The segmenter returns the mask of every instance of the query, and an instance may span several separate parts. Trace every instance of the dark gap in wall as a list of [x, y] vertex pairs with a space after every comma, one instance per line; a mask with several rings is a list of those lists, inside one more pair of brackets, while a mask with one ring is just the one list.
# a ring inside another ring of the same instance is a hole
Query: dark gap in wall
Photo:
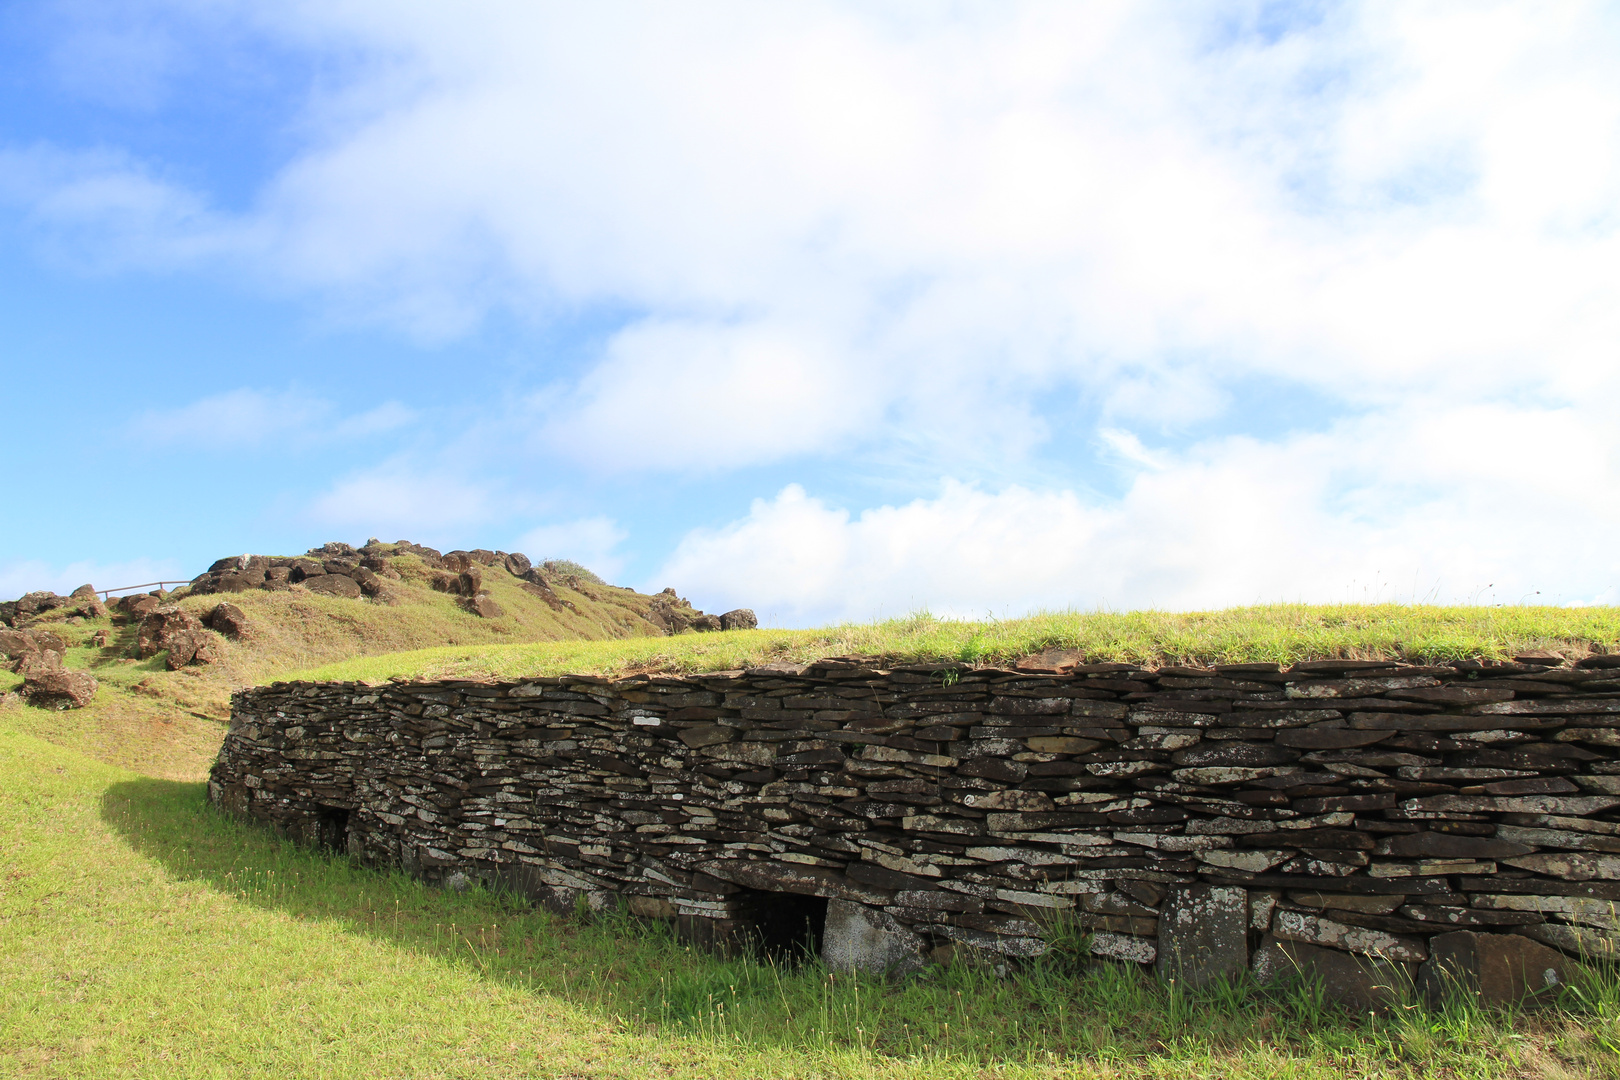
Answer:
[[745, 890], [732, 898], [740, 903], [739, 917], [751, 925], [751, 946], [761, 959], [793, 967], [819, 956], [827, 911], [826, 898], [788, 893]]
[[348, 847], [350, 809], [322, 805], [317, 808], [315, 824], [315, 841], [317, 845], [338, 853], [347, 853]]

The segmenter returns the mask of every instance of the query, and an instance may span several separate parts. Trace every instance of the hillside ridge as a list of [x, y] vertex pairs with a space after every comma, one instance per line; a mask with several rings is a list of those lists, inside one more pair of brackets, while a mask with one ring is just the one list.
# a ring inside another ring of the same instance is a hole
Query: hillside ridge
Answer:
[[64, 596], [42, 591], [0, 604], [0, 706], [17, 712], [31, 732], [107, 761], [170, 778], [198, 776], [219, 748], [232, 691], [312, 667], [422, 649], [680, 636], [753, 622], [752, 611], [707, 615], [670, 589], [652, 596], [609, 584], [587, 568], [562, 559], [535, 563], [520, 553], [476, 550], [443, 552], [407, 541], [385, 544], [374, 539], [358, 547], [334, 541], [295, 556], [243, 554], [218, 559], [183, 587], [102, 598], [92, 584]]

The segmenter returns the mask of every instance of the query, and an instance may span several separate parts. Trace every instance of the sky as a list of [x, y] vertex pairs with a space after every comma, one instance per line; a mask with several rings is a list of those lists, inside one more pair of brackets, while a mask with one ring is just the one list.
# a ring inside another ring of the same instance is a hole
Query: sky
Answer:
[[220, 556], [379, 538], [579, 560], [618, 584], [677, 591], [710, 612], [746, 605], [775, 627], [902, 616], [1013, 617], [1035, 610], [1216, 607], [1278, 601], [1620, 604], [1620, 7], [1580, 2], [878, 2], [686, 3], [356, 0], [15, 0], [0, 7], [0, 423], [8, 497], [0, 514], [0, 595], [193, 577]]

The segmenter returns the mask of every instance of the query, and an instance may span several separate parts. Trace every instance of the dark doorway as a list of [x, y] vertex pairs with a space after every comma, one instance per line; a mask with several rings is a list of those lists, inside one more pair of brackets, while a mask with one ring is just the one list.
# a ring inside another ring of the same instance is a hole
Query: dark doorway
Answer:
[[316, 845], [337, 853], [347, 853], [350, 813], [350, 809], [328, 806], [319, 806], [316, 811], [313, 838]]
[[751, 926], [751, 947], [761, 959], [785, 965], [796, 965], [819, 955], [826, 920], [827, 902], [825, 898], [795, 894], [746, 890], [736, 898], [740, 903], [740, 914]]

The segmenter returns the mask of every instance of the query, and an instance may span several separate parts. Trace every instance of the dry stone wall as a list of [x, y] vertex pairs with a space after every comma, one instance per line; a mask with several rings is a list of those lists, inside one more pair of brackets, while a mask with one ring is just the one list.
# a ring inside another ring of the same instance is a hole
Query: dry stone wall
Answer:
[[208, 791], [216, 804], [366, 861], [452, 884], [482, 878], [557, 907], [625, 905], [641, 916], [672, 919], [689, 940], [722, 948], [796, 927], [836, 966], [901, 971], [966, 953], [998, 960], [1043, 954], [1055, 923], [1086, 930], [1093, 954], [1145, 964], [1193, 983], [1249, 969], [1262, 977], [1313, 970], [1341, 1000], [1367, 1007], [1404, 978], [1432, 990], [1454, 980], [1500, 1001], [1556, 987], [1576, 955], [1613, 956], [1620, 932], [1620, 656], [1593, 656], [1577, 665], [1476, 662], [1424, 667], [1352, 661], [1143, 670], [1120, 664], [1031, 664], [1036, 670], [872, 666], [850, 659], [685, 677], [539, 678], [513, 683], [282, 684], [242, 691]]

